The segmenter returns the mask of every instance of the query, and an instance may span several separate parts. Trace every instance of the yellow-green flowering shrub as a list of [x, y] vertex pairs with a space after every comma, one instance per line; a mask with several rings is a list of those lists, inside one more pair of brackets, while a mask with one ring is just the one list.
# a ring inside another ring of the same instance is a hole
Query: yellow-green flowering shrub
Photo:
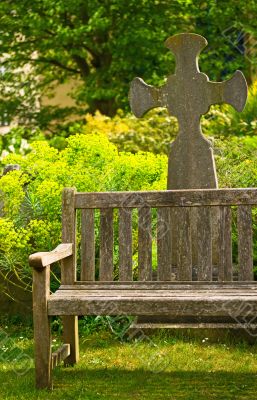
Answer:
[[27, 235], [26, 237], [27, 232], [25, 229], [21, 228], [16, 229], [16, 227], [13, 221], [12, 221], [7, 218], [0, 218], [0, 252], [8, 254], [13, 248], [16, 249], [24, 249], [26, 245], [27, 241]]
[[5, 175], [1, 178], [0, 183], [0, 193], [0, 198], [4, 199], [3, 205], [5, 214], [9, 216], [9, 218], [17, 218], [20, 212], [20, 208], [25, 196], [24, 186], [28, 180], [27, 174], [20, 171], [12, 171], [12, 179], [10, 180], [9, 176]]
[[136, 118], [134, 115], [130, 114], [125, 115], [121, 112], [112, 118], [103, 115], [98, 112], [94, 115], [88, 114], [85, 117], [85, 123], [82, 127], [82, 133], [88, 134], [91, 133], [103, 133], [108, 137], [110, 141], [116, 145], [119, 150], [132, 152], [134, 153], [140, 151], [150, 151], [154, 153], [167, 153], [168, 151], [171, 140], [175, 138], [178, 130], [178, 126], [176, 118], [169, 116], [166, 110], [162, 109], [154, 109], [142, 118]]
[[[63, 150], [59, 151], [52, 147], [45, 141], [40, 141], [32, 144], [32, 151], [26, 155], [12, 154], [5, 159], [6, 164], [13, 163], [21, 165], [21, 171], [11, 171], [0, 179], [0, 188], [1, 198], [4, 203], [4, 213], [0, 227], [0, 240], [7, 244], [0, 248], [0, 269], [11, 276], [13, 272], [24, 279], [24, 285], [31, 281], [31, 272], [28, 266], [28, 257], [30, 253], [37, 251], [47, 251], [52, 249], [61, 242], [61, 195], [63, 187], [75, 187], [79, 191], [109, 191], [132, 190], [166, 189], [167, 156], [140, 152], [136, 154], [125, 152], [119, 152], [116, 146], [110, 142], [105, 134], [74, 134], [67, 139], [67, 147]], [[118, 261], [116, 245], [115, 256], [116, 263]], [[135, 252], [138, 244], [134, 243]], [[5, 261], [8, 257], [10, 262]], [[98, 232], [96, 238], [98, 243]]]
[[26, 287], [27, 276], [28, 277], [30, 273], [26, 258], [27, 249], [27, 245], [29, 237], [27, 229], [22, 227], [16, 226], [14, 222], [8, 218], [0, 218], [0, 272], [1, 282], [7, 280], [11, 277], [15, 276], [16, 280], [20, 281], [22, 285]]
[[215, 139], [214, 146], [215, 157], [218, 175], [219, 185], [221, 187], [257, 187], [257, 136], [247, 136], [243, 137], [235, 137]]

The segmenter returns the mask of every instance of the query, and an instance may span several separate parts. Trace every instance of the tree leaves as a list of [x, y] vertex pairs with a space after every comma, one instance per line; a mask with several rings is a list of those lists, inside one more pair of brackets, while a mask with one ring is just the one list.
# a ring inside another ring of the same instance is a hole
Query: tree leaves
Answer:
[[[33, 0], [1, 0], [0, 5], [0, 51], [2, 55], [2, 61], [10, 73], [0, 80], [1, 97], [5, 99], [0, 106], [0, 115], [7, 113], [18, 120], [45, 128], [50, 121], [44, 121], [38, 117], [47, 114], [38, 110], [38, 102], [43, 94], [51, 91], [48, 87], [73, 79], [79, 79], [80, 83], [73, 95], [77, 102], [77, 112], [93, 112], [98, 109], [105, 114], [114, 115], [118, 108], [129, 110], [128, 99], [129, 82], [136, 76], [142, 76], [149, 84], [160, 85], [168, 74], [173, 72], [174, 62], [173, 56], [163, 45], [165, 39], [170, 35], [181, 32], [195, 31], [207, 37], [210, 47], [200, 56], [201, 70], [210, 72], [210, 79], [223, 79], [236, 69], [240, 68], [247, 72], [257, 56], [253, 52], [251, 61], [246, 59], [229, 36], [231, 27], [237, 32], [243, 31], [252, 35], [256, 32], [256, 22], [253, 17], [257, 10], [255, 2], [238, 1], [236, 7], [232, 0], [226, 2], [216, 1], [201, 1], [197, 2], [176, 0], [171, 2], [167, 0], [110, 0], [106, 1], [94, 0]], [[21, 83], [25, 83], [27, 89], [21, 97]], [[29, 74], [23, 71], [30, 67]], [[69, 112], [74, 114], [74, 108]]]

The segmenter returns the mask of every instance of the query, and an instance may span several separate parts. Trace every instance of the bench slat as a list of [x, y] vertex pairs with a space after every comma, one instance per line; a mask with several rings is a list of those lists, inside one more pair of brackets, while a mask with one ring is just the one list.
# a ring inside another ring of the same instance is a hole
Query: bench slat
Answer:
[[199, 281], [212, 281], [212, 244], [211, 221], [211, 212], [210, 207], [203, 207], [203, 208], [196, 210], [197, 214], [197, 261], [198, 259], [197, 268], [197, 276]]
[[253, 259], [252, 236], [252, 211], [250, 206], [240, 205], [242, 206], [238, 206], [237, 214], [238, 236], [238, 253], [239, 275], [239, 280], [253, 280]]
[[244, 281], [240, 282], [238, 281], [228, 282], [224, 281], [220, 282], [214, 281], [209, 282], [203, 281], [193, 281], [189, 282], [181, 281], [164, 282], [160, 281], [154, 281], [148, 282], [140, 281], [120, 282], [122, 281], [104, 282], [97, 281], [93, 282], [85, 282], [78, 282], [74, 285], [61, 285], [58, 290], [100, 290], [104, 289], [113, 290], [136, 289], [141, 290], [151, 290], [151, 291], [156, 289], [161, 290], [169, 290], [171, 291], [184, 289], [189, 290], [224, 290], [229, 290], [231, 289], [236, 290], [253, 289], [257, 291], [257, 281]]
[[119, 209], [119, 281], [130, 281], [133, 279], [132, 272], [132, 209], [127, 208]]
[[113, 209], [105, 209], [100, 209], [100, 266], [99, 277], [100, 281], [113, 281]]
[[192, 281], [192, 255], [191, 240], [190, 217], [190, 212], [189, 208], [185, 207], [184, 209], [178, 209], [178, 215], [180, 223], [178, 238], [177, 262], [178, 266], [178, 280], [183, 281]]
[[219, 258], [218, 281], [233, 281], [233, 275], [232, 252], [232, 242], [231, 209], [230, 207], [221, 206], [219, 209], [220, 213], [219, 230]]
[[61, 280], [63, 284], [73, 284], [76, 280], [76, 211], [74, 207], [75, 189], [71, 188], [66, 188], [63, 190], [62, 203], [62, 243], [73, 243], [72, 256], [64, 259], [61, 265]]
[[249, 189], [240, 188], [238, 189], [200, 189], [178, 190], [157, 191], [137, 192], [116, 192], [82, 193], [77, 193], [75, 197], [75, 208], [120, 208], [124, 207], [135, 208], [139, 208], [142, 204], [146, 204], [150, 207], [174, 207], [214, 206], [224, 205], [257, 204], [257, 189], [253, 188]]
[[142, 207], [138, 209], [138, 259], [139, 281], [150, 281], [152, 278], [152, 240], [151, 217], [151, 208], [147, 207]]
[[94, 209], [82, 209], [81, 222], [81, 280], [90, 281], [95, 281], [95, 244], [94, 221]]
[[[119, 290], [97, 289], [75, 290], [62, 290], [55, 292], [54, 297], [63, 298], [66, 296], [69, 297], [77, 297], [84, 296], [89, 298], [99, 296], [102, 298], [105, 297], [113, 297], [111, 298], [120, 297], [125, 298], [129, 297], [150, 298], [174, 297], [175, 298], [183, 296], [184, 297], [192, 297], [192, 298], [200, 296], [210, 298], [220, 296], [229, 296], [233, 297], [244, 296], [252, 296], [251, 290], [250, 292], [248, 287], [244, 289], [236, 290], [227, 288], [223, 288], [217, 289], [218, 288], [206, 289], [202, 288], [190, 289], [179, 289], [172, 291], [168, 289], [162, 289], [150, 290], [142, 288], [136, 289], [128, 289]], [[256, 297], [257, 295], [256, 291], [255, 293]]]
[[52, 353], [52, 368], [54, 368], [61, 364], [61, 362], [65, 360], [70, 354], [70, 344], [63, 344], [58, 350]]
[[171, 238], [171, 227], [170, 208], [158, 208], [157, 211], [157, 266], [158, 264], [157, 272], [157, 276], [159, 281], [170, 281], [172, 277], [172, 261]]
[[[62, 214], [62, 243], [73, 243], [73, 256], [67, 258], [62, 261], [61, 280], [62, 284], [71, 284], [75, 282], [77, 277], [76, 264], [76, 216], [77, 212], [74, 206], [76, 190], [71, 188], [64, 188], [63, 192], [62, 207], [63, 207]], [[78, 326], [78, 318], [79, 317], [67, 314], [63, 318], [63, 341], [70, 344], [70, 353], [65, 362], [73, 364], [77, 362], [79, 357], [79, 349]]]
[[189, 293], [187, 296], [183, 291], [175, 296], [168, 292], [159, 297], [158, 292], [143, 296], [120, 292], [115, 296], [109, 291], [105, 294], [101, 290], [90, 296], [88, 294], [88, 290], [73, 296], [71, 294], [64, 291], [63, 296], [57, 295], [51, 295], [48, 301], [48, 315], [64, 315], [68, 313], [71, 315], [162, 315], [185, 316], [227, 316], [236, 318], [245, 316], [245, 310], [242, 306], [242, 301], [250, 305], [248, 317], [256, 316], [257, 310], [257, 294], [255, 289], [250, 293], [215, 293], [215, 292], [203, 294], [199, 291], [193, 296]]
[[[257, 323], [253, 323], [238, 321], [234, 320], [234, 322], [215, 322], [217, 321], [211, 322], [200, 322], [196, 320], [191, 322], [170, 322], [165, 323], [161, 322], [159, 323], [155, 322], [143, 323], [136, 323], [136, 330], [159, 329], [240, 329], [244, 329], [248, 331], [257, 329]], [[131, 327], [133, 329], [133, 323]]]

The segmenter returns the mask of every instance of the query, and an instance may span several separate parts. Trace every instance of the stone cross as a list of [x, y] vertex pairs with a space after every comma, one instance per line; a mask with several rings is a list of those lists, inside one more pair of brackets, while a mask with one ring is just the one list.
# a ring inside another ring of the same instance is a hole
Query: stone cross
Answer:
[[232, 105], [238, 112], [243, 110], [247, 97], [247, 85], [243, 73], [237, 70], [232, 78], [223, 82], [211, 82], [206, 74], [199, 71], [198, 62], [199, 53], [208, 45], [206, 39], [200, 35], [184, 33], [169, 37], [164, 44], [175, 54], [176, 65], [175, 74], [168, 76], [166, 84], [159, 88], [148, 85], [140, 78], [136, 78], [132, 81], [129, 95], [132, 112], [139, 118], [149, 110], [155, 107], [166, 107], [171, 115], [178, 119], [179, 127], [179, 133], [176, 139], [172, 144], [169, 156], [168, 179], [168, 189], [200, 189], [217, 187], [217, 178], [211, 144], [202, 134], [200, 122], [201, 116], [209, 111], [210, 106], [214, 104], [225, 103]]

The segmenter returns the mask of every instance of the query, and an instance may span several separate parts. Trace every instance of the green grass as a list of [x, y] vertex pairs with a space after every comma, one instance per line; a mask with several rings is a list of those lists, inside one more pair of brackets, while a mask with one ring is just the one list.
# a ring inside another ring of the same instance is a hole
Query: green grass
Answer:
[[[33, 346], [32, 333], [30, 329], [13, 330], [8, 327], [3, 326], [4, 331], [9, 334], [5, 341], [3, 331], [0, 339], [0, 400], [8, 400], [61, 399], [92, 400], [96, 399], [121, 400], [135, 399], [146, 400], [164, 399], [205, 400], [219, 399], [256, 400], [257, 396], [257, 345], [249, 345], [245, 343], [233, 343], [226, 339], [226, 343], [210, 344], [209, 340], [200, 338], [192, 340], [173, 337], [163, 334], [144, 341], [133, 341], [121, 343], [105, 330], [81, 338], [81, 359], [79, 364], [72, 368], [60, 367], [54, 370], [54, 392], [34, 390], [34, 376], [33, 365], [28, 361], [33, 355]], [[29, 359], [14, 360], [21, 355], [27, 355]], [[57, 346], [59, 338], [53, 343]], [[27, 369], [27, 373], [22, 373]]]

